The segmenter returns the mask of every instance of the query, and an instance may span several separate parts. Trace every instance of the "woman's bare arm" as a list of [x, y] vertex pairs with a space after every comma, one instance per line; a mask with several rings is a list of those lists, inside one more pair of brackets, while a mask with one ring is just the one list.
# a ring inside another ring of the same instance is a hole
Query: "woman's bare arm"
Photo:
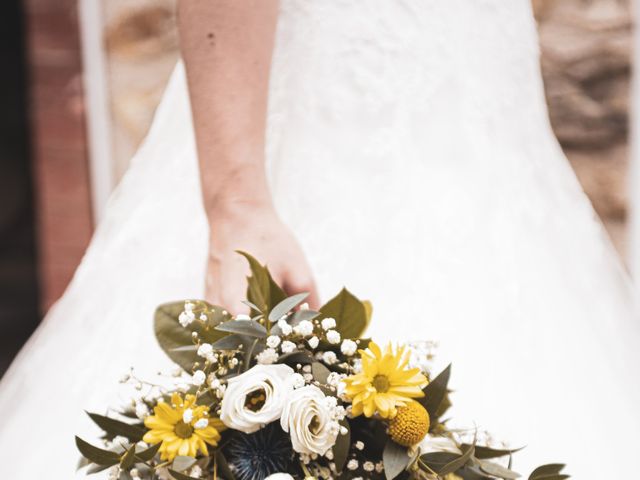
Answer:
[[305, 258], [296, 241], [275, 212], [266, 179], [264, 151], [269, 74], [277, 20], [278, 0], [180, 0], [178, 4], [178, 21], [182, 53], [187, 73], [202, 183], [204, 204], [211, 228], [209, 264], [207, 278], [207, 298], [239, 311], [243, 308], [240, 302], [244, 296], [245, 261], [233, 250], [244, 249], [268, 264], [273, 275], [290, 292], [311, 291], [315, 300], [315, 286]]

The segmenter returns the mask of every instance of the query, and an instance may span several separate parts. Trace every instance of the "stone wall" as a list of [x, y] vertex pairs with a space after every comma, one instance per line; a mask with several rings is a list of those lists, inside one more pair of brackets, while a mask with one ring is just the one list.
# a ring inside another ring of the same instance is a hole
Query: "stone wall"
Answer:
[[[583, 186], [606, 225], [617, 247], [624, 252], [625, 225], [627, 213], [626, 181], [631, 29], [629, 0], [533, 0], [533, 6], [539, 25], [542, 67], [552, 125]], [[132, 154], [144, 136], [166, 81], [177, 58], [177, 40], [174, 24], [174, 0], [138, 0], [133, 8], [128, 0], [104, 0], [108, 23], [106, 38], [109, 51], [109, 64], [115, 132], [114, 144], [117, 161], [117, 177], [123, 172]]]

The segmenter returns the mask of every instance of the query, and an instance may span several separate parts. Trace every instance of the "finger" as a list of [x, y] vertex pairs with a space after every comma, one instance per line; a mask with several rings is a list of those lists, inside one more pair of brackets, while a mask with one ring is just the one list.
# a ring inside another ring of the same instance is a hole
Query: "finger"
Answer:
[[221, 280], [221, 289], [222, 293], [221, 298], [221, 305], [229, 311], [235, 314], [242, 313], [249, 313], [249, 308], [243, 302], [246, 298], [246, 271], [245, 264], [234, 260], [226, 263]]
[[305, 268], [299, 268], [295, 271], [289, 271], [284, 274], [283, 288], [288, 295], [304, 292], [310, 293], [306, 300], [310, 307], [311, 308], [319, 308], [319, 297], [317, 287], [309, 269]]

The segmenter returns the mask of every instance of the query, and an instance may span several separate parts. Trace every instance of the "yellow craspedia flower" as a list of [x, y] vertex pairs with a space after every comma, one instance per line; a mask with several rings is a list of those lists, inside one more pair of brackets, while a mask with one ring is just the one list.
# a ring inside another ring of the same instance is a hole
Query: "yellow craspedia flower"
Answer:
[[174, 393], [171, 398], [171, 404], [160, 402], [154, 408], [154, 414], [145, 419], [145, 426], [150, 429], [143, 437], [143, 441], [152, 444], [163, 442], [159, 450], [162, 460], [172, 461], [177, 455], [195, 457], [198, 450], [204, 455], [208, 455], [207, 445], [216, 446], [221, 437], [219, 432], [224, 426], [219, 419], [209, 418], [209, 407], [196, 405], [196, 395], [186, 395], [184, 399], [178, 393]]
[[396, 416], [389, 422], [389, 433], [392, 440], [401, 445], [408, 447], [415, 445], [424, 439], [429, 430], [430, 420], [428, 413], [422, 405], [414, 401], [410, 401], [404, 406], [398, 407]]
[[428, 381], [418, 368], [408, 369], [409, 356], [404, 346], [394, 349], [390, 343], [385, 348], [384, 353], [375, 342], [370, 342], [367, 350], [360, 350], [362, 365], [362, 371], [345, 379], [345, 393], [352, 402], [352, 415], [357, 416], [363, 413], [366, 417], [371, 417], [377, 412], [382, 418], [392, 418], [396, 416], [398, 406], [403, 406], [413, 398], [418, 398], [423, 396], [422, 388], [427, 385]]

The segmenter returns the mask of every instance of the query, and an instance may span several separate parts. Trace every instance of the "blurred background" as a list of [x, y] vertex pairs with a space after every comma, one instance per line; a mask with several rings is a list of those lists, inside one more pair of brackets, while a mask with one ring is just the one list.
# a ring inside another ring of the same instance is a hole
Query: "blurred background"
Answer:
[[[80, 261], [108, 197], [146, 133], [178, 54], [173, 0], [4, 0], [0, 5], [0, 48], [5, 65], [0, 84], [0, 259], [0, 376], [48, 309], [63, 292]], [[630, 83], [632, 56], [632, 10], [629, 0], [532, 0], [540, 35], [542, 69], [552, 125], [564, 150], [623, 258], [628, 258], [630, 221], [629, 179]]]

